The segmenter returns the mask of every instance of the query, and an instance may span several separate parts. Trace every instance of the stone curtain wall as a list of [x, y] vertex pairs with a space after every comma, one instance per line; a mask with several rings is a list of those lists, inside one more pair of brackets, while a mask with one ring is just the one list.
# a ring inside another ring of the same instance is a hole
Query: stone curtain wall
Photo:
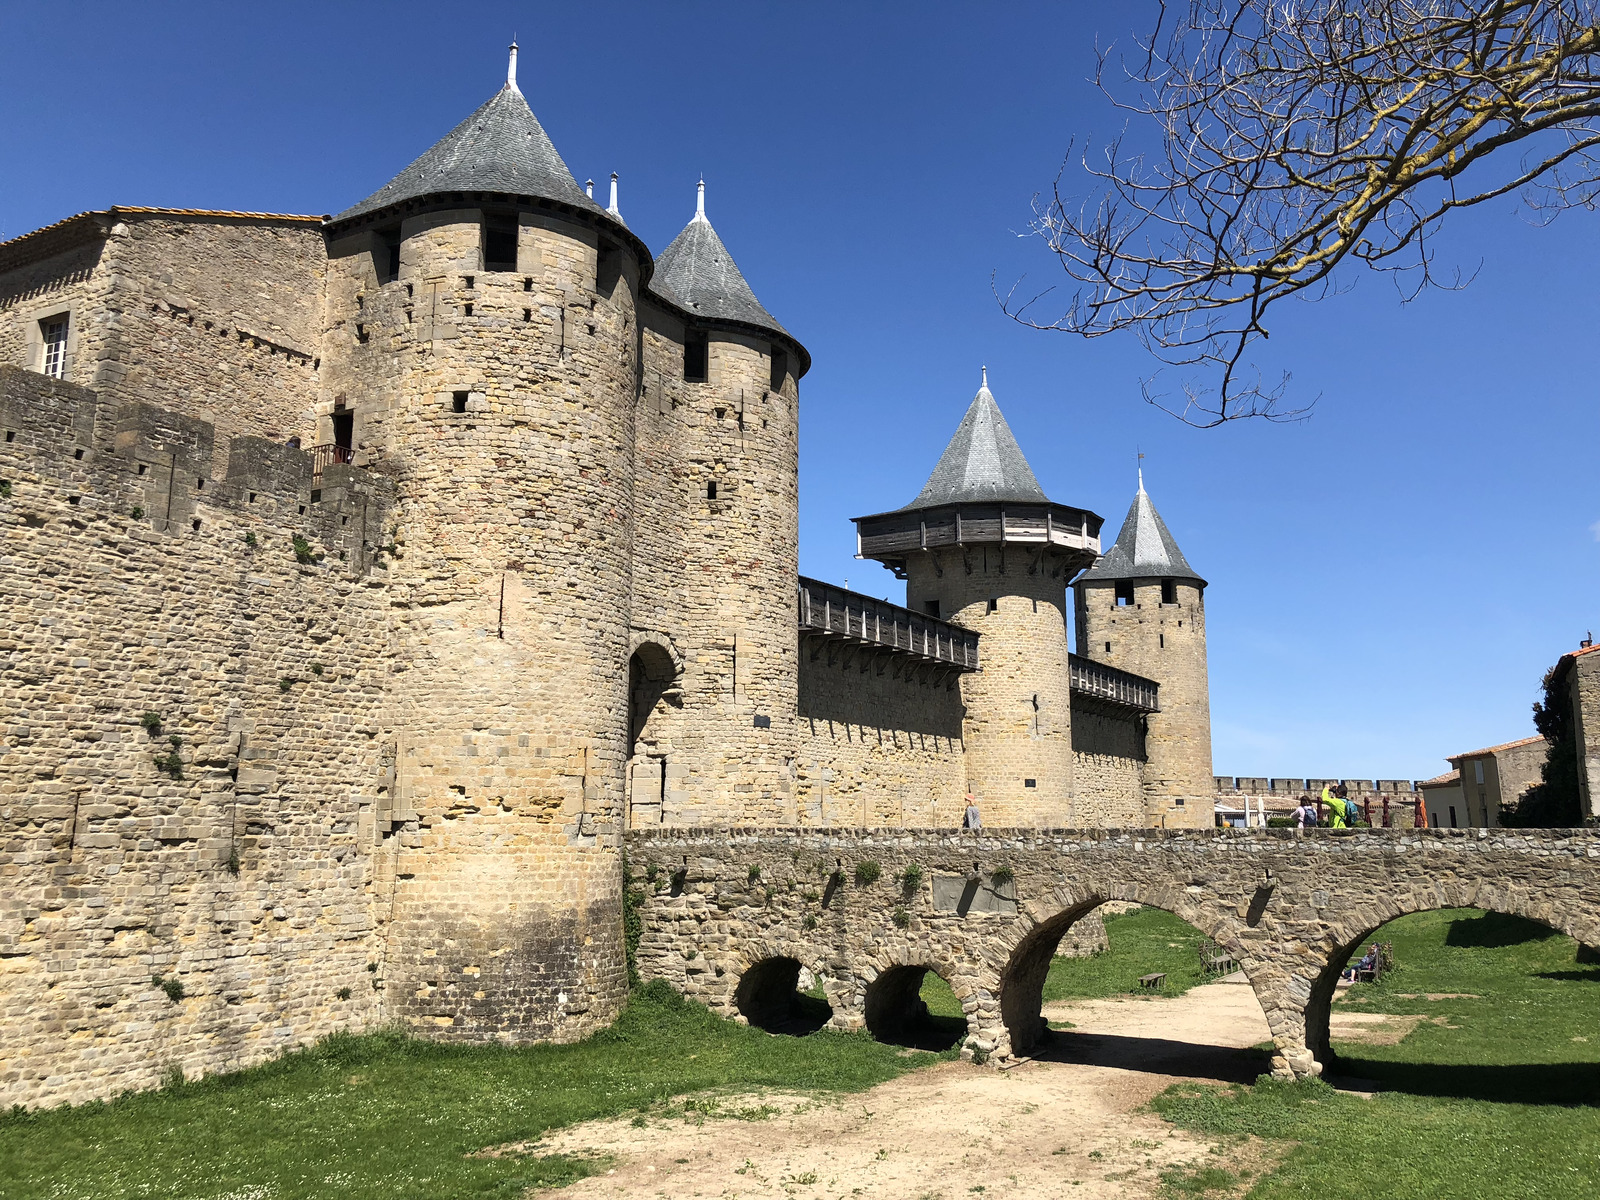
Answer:
[[960, 681], [929, 683], [919, 679], [926, 669], [907, 657], [870, 654], [820, 642], [800, 645], [799, 728], [797, 796], [799, 823], [821, 825], [910, 826], [959, 826], [965, 808], [966, 764], [962, 741], [964, 713]]
[[1135, 828], [1146, 824], [1143, 784], [1145, 758], [1143, 718], [1124, 709], [1115, 708], [1096, 698], [1074, 694], [1072, 698], [1072, 744], [1074, 753], [1078, 824], [1084, 827]]
[[[630, 866], [644, 882], [639, 968], [732, 1018], [760, 1002], [761, 964], [785, 958], [813, 971], [824, 986], [839, 1029], [861, 1028], [875, 1005], [875, 983], [897, 966], [926, 966], [946, 977], [963, 1005], [969, 1025], [968, 1049], [1003, 1063], [1028, 1053], [1044, 1035], [1039, 996], [1051, 956], [1086, 916], [1108, 900], [1152, 905], [1171, 911], [1220, 943], [1237, 958], [1262, 1004], [1277, 1047], [1273, 1070], [1284, 1075], [1318, 1074], [1328, 1051], [1328, 1014], [1338, 974], [1349, 953], [1383, 923], [1412, 911], [1472, 906], [1529, 917], [1591, 945], [1600, 944], [1600, 830], [1361, 830], [1357, 831], [1225, 830], [982, 831], [979, 835], [893, 829], [780, 830], [748, 828], [633, 831], [627, 838]], [[874, 881], [858, 885], [857, 866], [869, 861], [878, 867]], [[914, 888], [903, 882], [912, 865], [919, 869]]]
[[[213, 429], [182, 414], [114, 401], [10, 367], [0, 367], [0, 647], [0, 697], [6, 717], [0, 754], [0, 1107], [86, 1100], [153, 1085], [174, 1066], [191, 1076], [242, 1067], [331, 1032], [368, 1024], [381, 1013], [381, 954], [372, 917], [374, 813], [383, 801], [388, 582], [373, 553], [391, 501], [388, 482], [348, 468], [325, 475], [314, 501], [309, 456], [253, 437], [231, 443], [227, 478], [212, 477]], [[293, 536], [301, 534], [316, 561], [297, 562]], [[141, 725], [146, 712], [160, 717], [158, 731]]]

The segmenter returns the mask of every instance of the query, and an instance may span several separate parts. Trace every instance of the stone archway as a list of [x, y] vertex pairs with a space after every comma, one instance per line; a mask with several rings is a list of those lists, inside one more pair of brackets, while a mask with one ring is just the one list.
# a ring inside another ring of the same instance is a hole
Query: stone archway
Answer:
[[[971, 1007], [970, 998], [961, 995], [951, 977], [954, 973], [928, 962], [889, 965], [867, 983], [862, 992], [863, 1019], [868, 1032], [879, 1041], [917, 1049], [944, 1050], [966, 1040], [973, 1031], [967, 1010]], [[944, 980], [963, 1009], [961, 1017], [932, 1014], [922, 996], [923, 986], [930, 973]]]
[[672, 748], [673, 718], [681, 704], [682, 662], [666, 635], [635, 631], [628, 663], [628, 796], [630, 826], [660, 825], [669, 818], [669, 760]]
[[1416, 913], [1455, 909], [1468, 909], [1523, 918], [1574, 939], [1582, 945], [1593, 945], [1600, 940], [1600, 913], [1567, 912], [1536, 896], [1502, 891], [1492, 896], [1482, 896], [1478, 887], [1463, 888], [1445, 883], [1430, 894], [1386, 898], [1380, 907], [1385, 914], [1380, 921], [1367, 912], [1358, 922], [1340, 921], [1330, 928], [1330, 954], [1311, 987], [1304, 1009], [1305, 1045], [1321, 1071], [1332, 1061], [1330, 1031], [1332, 1004], [1343, 967], [1355, 950], [1391, 921]]

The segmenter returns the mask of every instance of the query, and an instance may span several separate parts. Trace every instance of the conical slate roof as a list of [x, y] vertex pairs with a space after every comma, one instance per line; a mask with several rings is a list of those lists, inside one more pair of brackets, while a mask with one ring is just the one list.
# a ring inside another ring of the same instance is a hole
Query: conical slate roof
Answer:
[[360, 216], [403, 201], [437, 193], [475, 191], [531, 196], [559, 202], [597, 213], [606, 212], [580, 188], [519, 90], [510, 81], [487, 102], [377, 192], [333, 218], [338, 221]]
[[1143, 487], [1141, 474], [1138, 491], [1114, 545], [1081, 579], [1090, 582], [1110, 581], [1139, 578], [1167, 578], [1192, 580], [1204, 587], [1206, 582], [1191, 568]]
[[903, 511], [956, 503], [1005, 501], [1010, 502], [1049, 503], [987, 385], [985, 380], [923, 489]]
[[790, 337], [787, 330], [760, 304], [719, 236], [706, 218], [702, 207], [668, 247], [657, 257], [650, 287], [665, 299], [691, 313], [708, 318], [736, 321], [756, 326]]

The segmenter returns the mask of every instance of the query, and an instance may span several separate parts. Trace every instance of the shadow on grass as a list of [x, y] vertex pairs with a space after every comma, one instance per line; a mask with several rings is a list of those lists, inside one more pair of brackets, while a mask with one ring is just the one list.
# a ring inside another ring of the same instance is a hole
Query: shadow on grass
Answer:
[[1148, 1073], [1240, 1084], [1252, 1083], [1270, 1069], [1271, 1052], [1257, 1048], [1233, 1048], [1185, 1042], [1171, 1039], [1081, 1032], [1050, 1029], [1032, 1056], [1037, 1060], [1117, 1068]]
[[1561, 935], [1549, 926], [1521, 917], [1493, 912], [1485, 912], [1477, 916], [1459, 918], [1451, 922], [1443, 944], [1450, 947], [1500, 948], [1544, 940]]
[[769, 1033], [801, 1037], [817, 1032], [827, 1025], [833, 1014], [831, 1006], [825, 998], [817, 995], [795, 991], [786, 1011], [753, 1024]]
[[1536, 974], [1538, 978], [1566, 981], [1600, 983], [1600, 967], [1586, 969], [1540, 972]]
[[1408, 1063], [1340, 1056], [1328, 1070], [1337, 1074], [1376, 1081], [1384, 1091], [1423, 1096], [1533, 1105], [1550, 1105], [1568, 1107], [1600, 1107], [1600, 1066], [1592, 1063], [1522, 1064], [1493, 1065]]
[[880, 1042], [911, 1049], [939, 1052], [949, 1050], [961, 1042], [969, 1032], [965, 1017], [936, 1016], [931, 1014], [896, 1026], [881, 1034], [875, 1035]]

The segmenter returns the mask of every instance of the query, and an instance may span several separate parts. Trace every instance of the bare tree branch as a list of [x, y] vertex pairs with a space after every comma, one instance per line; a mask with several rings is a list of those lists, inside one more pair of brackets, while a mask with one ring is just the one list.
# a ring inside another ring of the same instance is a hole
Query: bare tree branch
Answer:
[[1082, 199], [1064, 193], [1065, 163], [1047, 199], [1036, 196], [1030, 233], [1044, 239], [1075, 286], [1063, 309], [1051, 308], [1054, 289], [1000, 298], [1006, 312], [1024, 325], [1094, 337], [1131, 329], [1164, 364], [1198, 371], [1175, 405], [1145, 381], [1146, 399], [1203, 428], [1238, 418], [1299, 419], [1307, 410], [1283, 407], [1288, 375], [1269, 385], [1246, 357], [1251, 344], [1268, 336], [1267, 311], [1286, 296], [1316, 299], [1340, 287], [1334, 272], [1351, 261], [1396, 274], [1405, 300], [1430, 287], [1464, 287], [1461, 277], [1436, 276], [1431, 235], [1451, 212], [1519, 191], [1542, 220], [1600, 200], [1600, 0], [1190, 0], [1181, 7], [1163, 1], [1154, 32], [1128, 67], [1099, 54], [1096, 82], [1135, 125], [1152, 124], [1160, 133], [1159, 154], [1126, 148], [1124, 135], [1077, 159], [1091, 186]]

